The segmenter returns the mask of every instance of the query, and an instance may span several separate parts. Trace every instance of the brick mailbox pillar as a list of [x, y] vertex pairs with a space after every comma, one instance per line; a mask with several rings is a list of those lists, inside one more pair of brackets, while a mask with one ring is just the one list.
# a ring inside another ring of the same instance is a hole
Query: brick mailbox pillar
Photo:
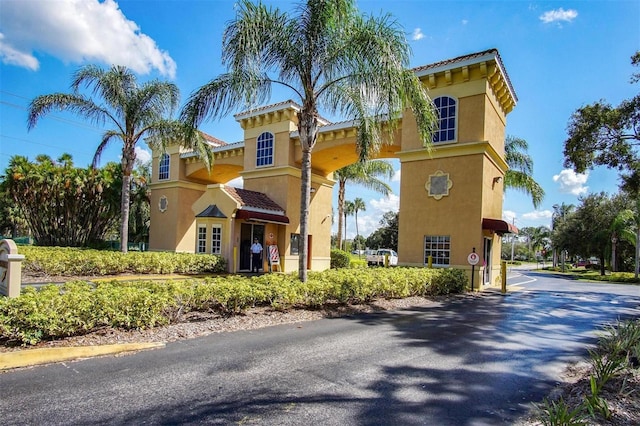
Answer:
[[4, 239], [0, 241], [0, 293], [11, 298], [20, 296], [21, 287], [21, 263], [24, 259], [24, 255], [18, 254], [17, 246], [13, 240], [9, 239]]

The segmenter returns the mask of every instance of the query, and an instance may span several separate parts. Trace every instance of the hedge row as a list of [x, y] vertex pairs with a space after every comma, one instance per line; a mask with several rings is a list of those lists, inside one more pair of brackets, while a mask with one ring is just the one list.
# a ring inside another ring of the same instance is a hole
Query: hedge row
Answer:
[[226, 270], [226, 260], [220, 256], [212, 255], [162, 252], [129, 252], [125, 254], [117, 251], [54, 247], [20, 246], [18, 250], [20, 254], [25, 254], [25, 260], [22, 266], [25, 272], [36, 274], [44, 274], [54, 276], [85, 276], [119, 274], [125, 273], [148, 274], [222, 272]]
[[139, 281], [125, 283], [114, 281], [92, 285], [79, 281], [70, 282], [61, 287], [50, 285], [37, 291], [32, 288], [25, 289], [20, 297], [12, 299], [0, 298], [0, 340], [7, 344], [35, 344], [40, 341], [84, 334], [101, 327], [112, 327], [126, 329], [144, 329], [180, 321], [184, 314], [191, 311], [211, 311], [223, 314], [236, 314], [254, 306], [270, 306], [276, 309], [319, 307], [328, 303], [365, 303], [377, 298], [400, 298], [418, 295], [439, 295], [461, 292], [468, 281], [463, 271], [448, 269], [439, 270], [419, 268], [377, 268], [373, 270], [331, 270], [323, 272], [310, 272], [306, 283], [301, 283], [295, 275], [268, 274], [257, 277], [230, 276], [176, 281]]

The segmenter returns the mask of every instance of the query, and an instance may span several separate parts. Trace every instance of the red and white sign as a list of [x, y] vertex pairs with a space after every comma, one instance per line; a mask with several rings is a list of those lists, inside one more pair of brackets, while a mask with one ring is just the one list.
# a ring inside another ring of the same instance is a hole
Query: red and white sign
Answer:
[[467, 259], [469, 264], [471, 265], [475, 265], [478, 264], [479, 260], [479, 256], [477, 253], [473, 252], [469, 254]]

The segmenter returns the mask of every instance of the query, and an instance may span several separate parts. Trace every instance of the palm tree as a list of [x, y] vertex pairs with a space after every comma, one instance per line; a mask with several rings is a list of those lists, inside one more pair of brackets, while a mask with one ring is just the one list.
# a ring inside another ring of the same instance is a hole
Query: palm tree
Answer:
[[[96, 125], [112, 124], [114, 127], [105, 131], [95, 153], [92, 165], [96, 167], [105, 148], [114, 140], [120, 140], [123, 145], [121, 163], [123, 172], [120, 227], [121, 251], [127, 253], [131, 178], [136, 158], [135, 147], [144, 137], [149, 144], [164, 148], [170, 139], [180, 140], [182, 144], [196, 150], [208, 165], [212, 157], [207, 145], [198, 133], [184, 128], [182, 123], [168, 118], [175, 110], [179, 101], [179, 91], [176, 84], [154, 80], [139, 85], [132, 71], [122, 66], [114, 66], [107, 70], [94, 65], [89, 65], [79, 69], [75, 74], [71, 86], [73, 93], [57, 93], [38, 96], [30, 103], [28, 114], [28, 130], [33, 129], [39, 119], [53, 110], [68, 110], [88, 120]], [[92, 97], [80, 93], [81, 87], [90, 90]]]
[[356, 226], [356, 239], [359, 235], [358, 226], [357, 216], [359, 211], [366, 211], [366, 205], [363, 199], [361, 198], [356, 198], [353, 202], [353, 210], [355, 218]]
[[353, 215], [354, 213], [355, 207], [353, 202], [348, 200], [344, 202], [343, 216], [344, 214], [344, 228], [345, 240], [344, 249], [346, 252], [346, 238], [347, 220], [347, 216]]
[[[626, 209], [619, 213], [612, 225], [612, 242], [614, 241], [614, 237], [624, 240], [631, 244], [635, 247], [634, 272], [635, 279], [637, 280], [640, 273], [640, 197], [635, 202], [633, 209]], [[615, 256], [615, 245], [611, 248]]]
[[505, 188], [510, 188], [522, 191], [531, 196], [532, 202], [535, 208], [538, 208], [544, 197], [545, 193], [543, 189], [532, 177], [533, 171], [533, 159], [526, 153], [528, 149], [528, 143], [523, 139], [511, 136], [507, 136], [505, 143], [505, 160], [510, 168], [505, 174]]
[[373, 161], [359, 162], [346, 166], [334, 172], [334, 178], [339, 182], [338, 199], [338, 225], [337, 246], [341, 248], [342, 234], [342, 221], [345, 198], [346, 183], [350, 182], [358, 184], [387, 196], [392, 192], [391, 187], [386, 183], [377, 178], [379, 176], [385, 176], [392, 179], [394, 171], [392, 165], [386, 161], [378, 160]]
[[415, 74], [408, 68], [410, 51], [404, 30], [388, 14], [380, 17], [363, 17], [357, 11], [354, 0], [307, 0], [299, 4], [291, 14], [246, 0], [236, 2], [236, 18], [229, 23], [223, 35], [222, 60], [228, 71], [206, 84], [192, 94], [180, 116], [195, 128], [206, 118], [218, 118], [238, 108], [249, 108], [260, 105], [269, 100], [272, 86], [279, 85], [290, 90], [301, 106], [298, 114], [298, 132], [302, 151], [301, 170], [300, 232], [302, 245], [299, 258], [299, 279], [307, 281], [308, 232], [312, 152], [317, 140], [321, 107], [332, 115], [344, 115], [354, 119], [357, 126], [356, 141], [360, 158], [367, 159], [376, 152], [384, 140], [389, 140], [408, 107], [417, 121], [418, 135], [425, 145], [430, 144], [435, 114], [425, 89]]

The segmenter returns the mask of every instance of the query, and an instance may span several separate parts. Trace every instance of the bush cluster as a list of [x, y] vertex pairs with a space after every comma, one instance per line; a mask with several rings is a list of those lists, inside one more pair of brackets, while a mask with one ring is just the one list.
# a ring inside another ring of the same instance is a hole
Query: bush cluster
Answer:
[[345, 251], [337, 249], [332, 249], [330, 253], [330, 268], [332, 269], [345, 268], [349, 268], [350, 266], [351, 257], [349, 253]]
[[143, 329], [180, 321], [183, 314], [192, 311], [210, 311], [227, 315], [239, 313], [253, 306], [268, 306], [279, 309], [320, 307], [328, 303], [365, 303], [377, 298], [397, 298], [447, 294], [461, 291], [468, 280], [463, 271], [416, 268], [377, 268], [352, 270], [340, 269], [309, 273], [307, 282], [301, 283], [294, 274], [267, 274], [252, 278], [236, 275], [174, 281], [102, 282], [94, 286], [80, 281], [70, 282], [61, 287], [50, 285], [39, 291], [29, 288], [17, 299], [0, 298], [0, 340], [6, 343], [35, 344], [42, 340], [59, 338], [86, 333], [101, 327], [113, 327], [125, 329]]
[[624, 397], [632, 394], [635, 390], [629, 387], [630, 380], [640, 367], [640, 319], [620, 321], [616, 324], [607, 326], [601, 335], [596, 348], [589, 351], [590, 364], [588, 380], [588, 391], [578, 393], [582, 400], [578, 404], [566, 402], [562, 397], [558, 400], [545, 399], [540, 406], [539, 420], [545, 425], [574, 425], [578, 426], [590, 424], [594, 421], [598, 424], [609, 422], [613, 414], [607, 402], [606, 396], [617, 398]]
[[23, 270], [29, 273], [56, 276], [87, 276], [132, 273], [138, 274], [199, 273], [207, 272], [211, 273], [224, 272], [226, 268], [226, 260], [219, 256], [214, 255], [162, 252], [130, 252], [125, 254], [118, 251], [111, 251], [88, 249], [53, 247], [19, 246], [19, 253], [25, 255]]

